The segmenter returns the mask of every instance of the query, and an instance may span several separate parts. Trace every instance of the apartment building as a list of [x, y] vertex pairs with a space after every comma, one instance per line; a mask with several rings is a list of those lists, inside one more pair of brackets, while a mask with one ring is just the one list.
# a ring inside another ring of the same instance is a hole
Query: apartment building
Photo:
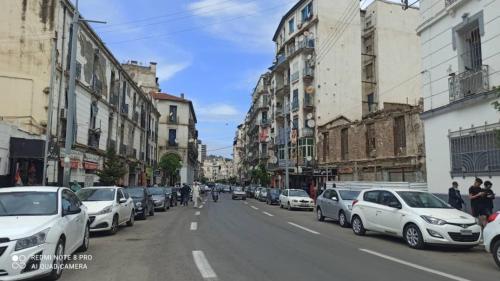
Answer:
[[424, 122], [427, 160], [428, 184], [430, 191], [436, 193], [445, 193], [452, 181], [457, 181], [463, 193], [467, 193], [468, 188], [477, 176], [495, 183], [500, 181], [500, 150], [498, 145], [499, 113], [491, 104], [498, 99], [500, 83], [500, 54], [497, 49], [500, 44], [500, 1], [441, 0], [421, 0], [420, 5], [421, 21], [417, 31], [421, 38], [422, 80], [422, 96], [424, 100], [424, 111], [421, 116]]
[[233, 160], [221, 156], [217, 156], [209, 155], [203, 164], [203, 172], [205, 177], [208, 181], [213, 182], [224, 180], [228, 180], [235, 176], [233, 168], [234, 164]]
[[[70, 160], [71, 172], [71, 180], [90, 185], [100, 182], [95, 172], [102, 168], [104, 151], [111, 146], [127, 161], [128, 171], [121, 183], [125, 185], [144, 185], [153, 181], [146, 171], [155, 164], [157, 127], [159, 114], [152, 100], [133, 80], [98, 36], [87, 23], [82, 21], [77, 38], [76, 110], [74, 143], [71, 155], [65, 155], [63, 148], [66, 134], [66, 119], [68, 115], [67, 92], [68, 83], [70, 26], [74, 12], [74, 8], [70, 1], [24, 1], [8, 0], [2, 2], [3, 8], [0, 13], [5, 22], [0, 28], [0, 37], [9, 40], [2, 43], [0, 54], [0, 87], [7, 93], [15, 93], [15, 95], [5, 94], [0, 107], [0, 114], [4, 120], [9, 121], [30, 134], [50, 136], [48, 171], [47, 177], [50, 184], [62, 184], [63, 170], [63, 159], [67, 156]], [[53, 95], [52, 123], [48, 124], [49, 95]], [[55, 69], [55, 74], [51, 76], [51, 68]], [[43, 148], [37, 147], [35, 151]]]
[[[418, 9], [403, 11], [400, 4], [378, 0], [373, 2], [364, 10], [360, 10], [358, 1], [339, 1], [305, 0], [298, 3], [281, 19], [273, 39], [276, 44], [276, 58], [271, 68], [271, 81], [270, 92], [272, 124], [270, 129], [271, 137], [269, 167], [274, 174], [273, 185], [284, 186], [285, 166], [289, 167], [291, 176], [290, 185], [297, 187], [306, 187], [315, 182], [339, 178], [331, 175], [336, 173], [338, 164], [324, 158], [323, 133], [338, 125], [356, 124], [365, 117], [389, 107], [386, 115], [394, 115], [394, 109], [401, 109], [403, 116], [408, 107], [397, 106], [404, 105], [417, 108], [420, 102], [419, 83], [420, 60], [418, 55], [420, 47], [419, 39], [415, 32], [418, 22]], [[288, 144], [289, 162], [285, 161], [285, 144]], [[404, 89], [398, 86], [405, 82]], [[325, 177], [330, 172], [330, 178]], [[410, 110], [414, 116], [414, 110]]]
[[240, 184], [244, 184], [247, 180], [247, 154], [246, 152], [247, 144], [246, 123], [238, 125], [233, 143], [233, 172], [237, 177]]
[[181, 184], [191, 184], [197, 179], [198, 163], [198, 132], [196, 129], [197, 117], [192, 102], [184, 97], [184, 94], [177, 96], [164, 93], [154, 93], [152, 94], [157, 103], [159, 112], [161, 112], [161, 116], [159, 120], [159, 136], [158, 141], [159, 151], [158, 155], [159, 159], [165, 154], [173, 153], [178, 155], [182, 161], [182, 167], [179, 173], [179, 179]]

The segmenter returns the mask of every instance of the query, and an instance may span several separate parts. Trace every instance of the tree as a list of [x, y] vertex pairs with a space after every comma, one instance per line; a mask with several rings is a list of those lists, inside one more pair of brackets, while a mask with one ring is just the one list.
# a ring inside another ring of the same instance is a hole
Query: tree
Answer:
[[104, 164], [103, 169], [97, 172], [97, 174], [100, 178], [101, 183], [107, 186], [117, 185], [119, 180], [127, 173], [127, 169], [123, 160], [118, 157], [114, 148], [109, 148], [106, 152]]
[[168, 181], [169, 185], [174, 185], [177, 178], [178, 172], [178, 170], [182, 167], [182, 163], [181, 158], [176, 154], [170, 153], [168, 154], [164, 154], [160, 159], [159, 166], [162, 171], [163, 171], [162, 184], [166, 184], [168, 177]]
[[271, 178], [268, 172], [267, 171], [266, 167], [264, 164], [260, 164], [259, 166], [251, 171], [251, 177], [254, 182], [258, 183], [263, 186], [268, 186], [270, 182]]

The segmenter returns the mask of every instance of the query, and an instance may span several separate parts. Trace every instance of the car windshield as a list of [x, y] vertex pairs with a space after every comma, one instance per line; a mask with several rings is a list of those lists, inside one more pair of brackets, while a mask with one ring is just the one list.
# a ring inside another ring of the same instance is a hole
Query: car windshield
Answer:
[[161, 188], [149, 188], [148, 190], [149, 194], [156, 195], [164, 195], [165, 193], [165, 191]]
[[339, 191], [340, 195], [343, 201], [344, 200], [355, 200], [359, 194], [361, 192], [357, 191]]
[[415, 208], [438, 208], [447, 209], [451, 208], [450, 206], [435, 196], [429, 193], [421, 192], [416, 192], [407, 191], [403, 192], [396, 192], [410, 207]]
[[172, 192], [172, 188], [170, 187], [166, 187], [165, 190], [167, 194], [171, 194]]
[[126, 190], [130, 195], [133, 198], [143, 198], [144, 196], [144, 190], [141, 188], [130, 188]]
[[240, 187], [236, 187], [232, 189], [235, 191], [240, 192], [242, 191], [242, 188]]
[[309, 195], [303, 190], [290, 190], [289, 192], [289, 196], [298, 197], [309, 197]]
[[0, 216], [41, 216], [54, 215], [58, 213], [57, 192], [9, 192], [7, 193], [0, 193]]
[[113, 201], [115, 196], [115, 189], [110, 188], [102, 189], [83, 188], [76, 193], [80, 200], [85, 201]]
[[275, 195], [279, 195], [280, 194], [280, 190], [276, 189], [272, 189], [268, 192], [271, 194]]

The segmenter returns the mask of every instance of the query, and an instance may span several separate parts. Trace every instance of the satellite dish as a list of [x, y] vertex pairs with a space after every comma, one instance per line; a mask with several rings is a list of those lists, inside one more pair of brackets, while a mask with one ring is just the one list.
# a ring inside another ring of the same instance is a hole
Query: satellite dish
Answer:
[[276, 164], [278, 162], [278, 158], [275, 156], [273, 156], [270, 160], [270, 161], [272, 164]]
[[307, 88], [306, 86], [305, 92], [308, 94], [313, 94], [315, 93], [315, 89], [314, 86], [308, 86]]
[[306, 115], [306, 119], [311, 120], [309, 119], [313, 119], [313, 113], [309, 113]]
[[312, 157], [311, 156], [307, 156], [306, 159], [306, 160], [310, 162], [311, 160], [312, 162]]
[[314, 128], [315, 126], [315, 121], [312, 119], [311, 119], [307, 121], [307, 126], [310, 128]]

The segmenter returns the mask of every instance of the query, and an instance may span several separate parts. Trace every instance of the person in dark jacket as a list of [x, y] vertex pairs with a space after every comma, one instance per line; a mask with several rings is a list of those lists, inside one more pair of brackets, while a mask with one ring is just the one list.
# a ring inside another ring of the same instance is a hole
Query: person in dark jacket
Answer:
[[484, 182], [484, 186], [483, 193], [484, 191], [485, 195], [483, 198], [483, 202], [482, 207], [483, 205], [484, 213], [488, 216], [489, 216], [494, 213], [493, 212], [494, 205], [493, 202], [495, 198], [495, 194], [492, 190], [492, 184], [489, 180]]
[[182, 205], [184, 206], [188, 206], [189, 199], [191, 190], [189, 186], [185, 184], [184, 184], [182, 188], [181, 189], [181, 197]]
[[458, 188], [458, 184], [455, 180], [452, 184], [452, 186], [449, 190], [448, 196], [449, 195], [448, 203], [453, 207], [459, 210], [462, 210], [463, 206], [465, 203], [462, 197], [461, 196], [460, 191]]

